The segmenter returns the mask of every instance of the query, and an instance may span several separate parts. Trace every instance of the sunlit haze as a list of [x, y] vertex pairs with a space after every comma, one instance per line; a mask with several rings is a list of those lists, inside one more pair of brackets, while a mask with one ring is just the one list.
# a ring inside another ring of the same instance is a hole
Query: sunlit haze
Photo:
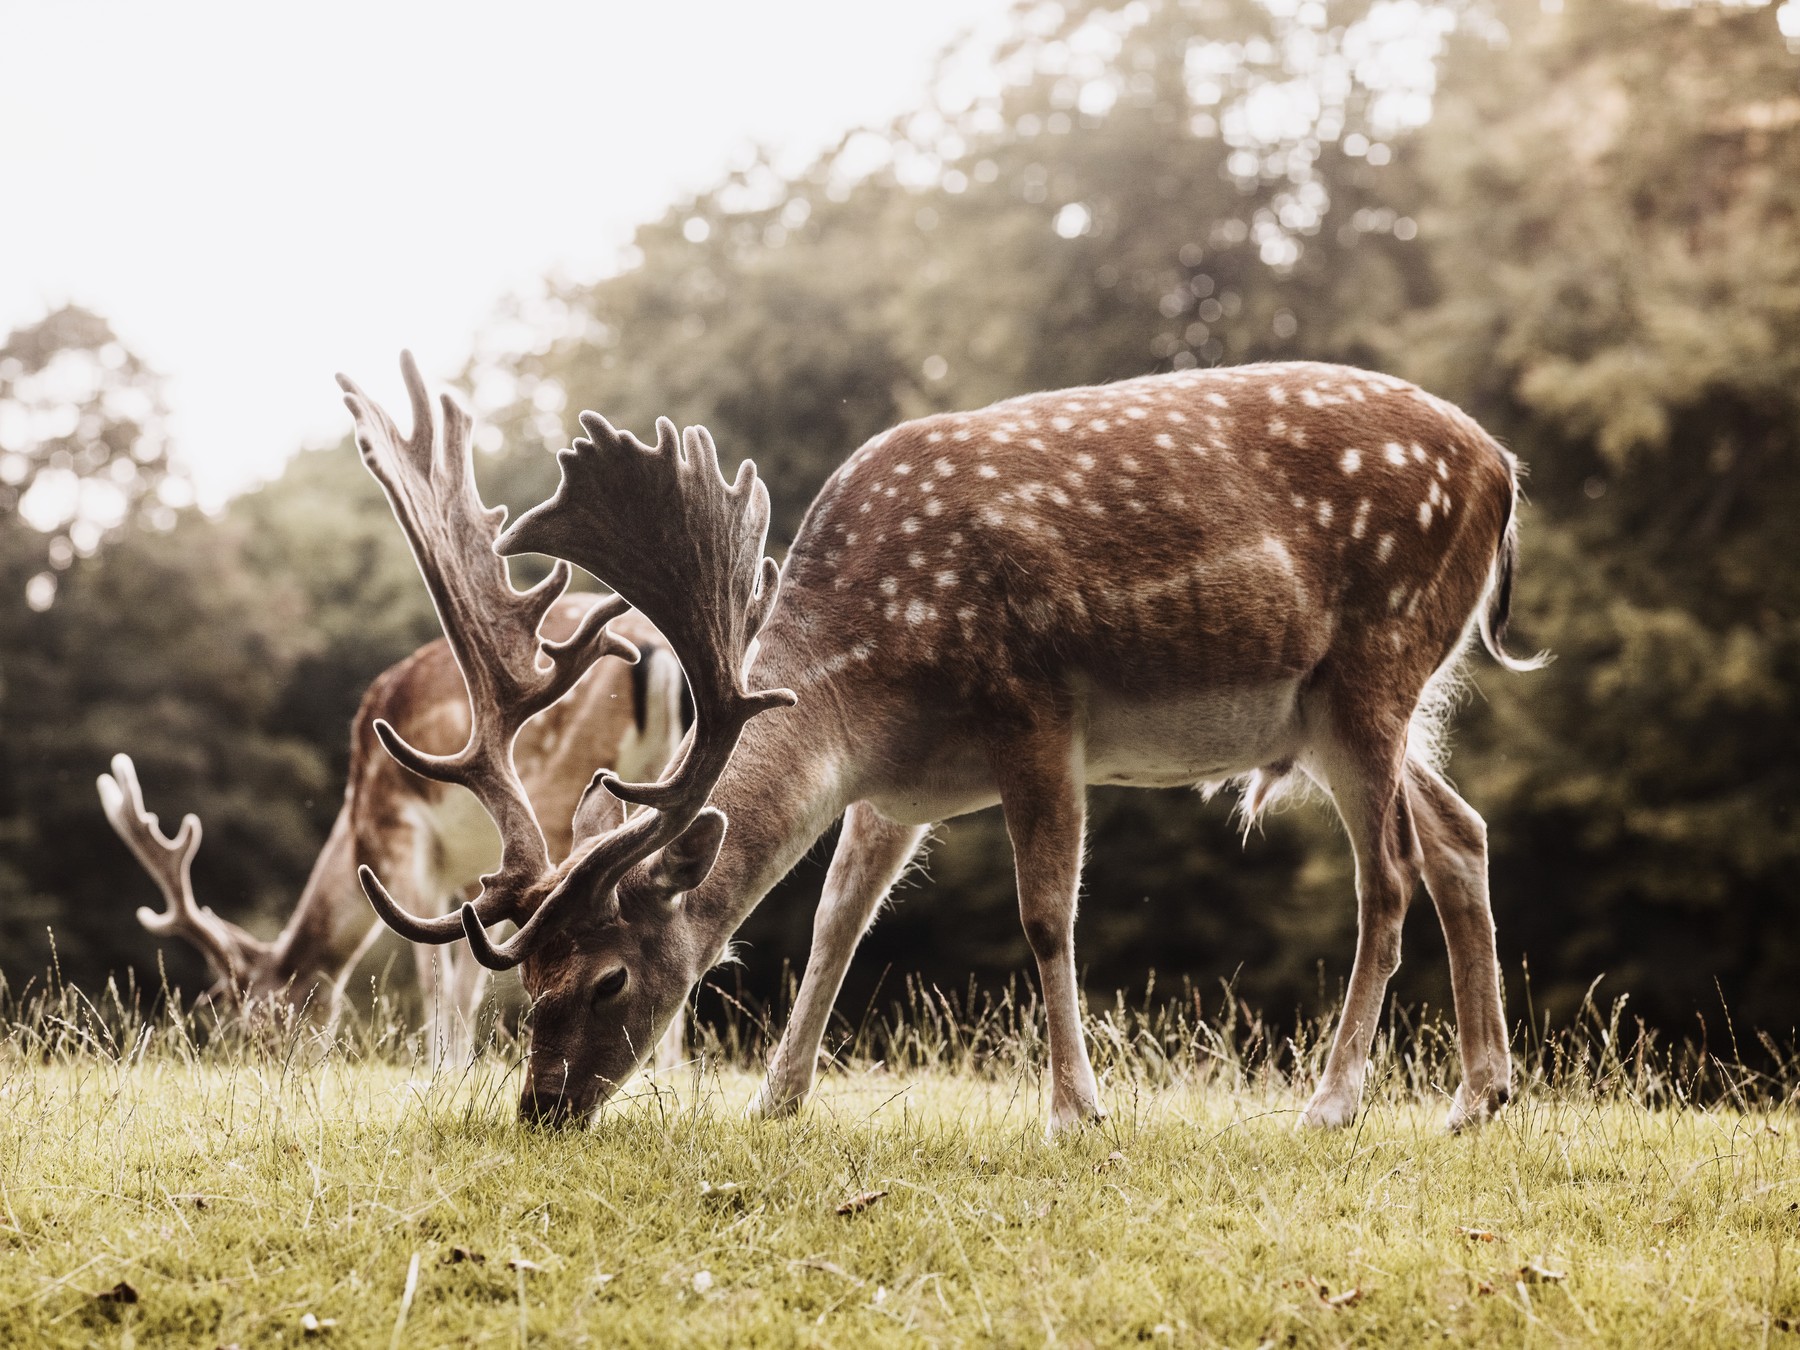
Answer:
[[175, 446], [208, 504], [273, 474], [297, 447], [337, 439], [347, 423], [331, 374], [349, 369], [379, 396], [397, 395], [396, 352], [410, 345], [431, 377], [453, 376], [498, 302], [553, 273], [580, 279], [609, 271], [635, 225], [714, 181], [758, 144], [795, 169], [852, 127], [878, 123], [919, 104], [939, 50], [971, 26], [995, 24], [1005, 0], [920, 0], [881, 6], [810, 0], [763, 4], [622, 5], [536, 0], [494, 8], [317, 0], [308, 6], [14, 4], [0, 12], [0, 333], [71, 301], [108, 316], [124, 341], [167, 376]]

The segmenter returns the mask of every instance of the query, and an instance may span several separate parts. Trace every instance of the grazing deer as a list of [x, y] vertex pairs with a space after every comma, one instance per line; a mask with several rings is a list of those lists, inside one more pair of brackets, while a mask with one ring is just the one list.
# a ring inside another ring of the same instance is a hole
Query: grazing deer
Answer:
[[[165, 910], [138, 909], [141, 924], [157, 936], [185, 938], [205, 957], [215, 982], [204, 999], [251, 1013], [300, 1012], [330, 1026], [338, 1015], [345, 981], [381, 930], [355, 881], [359, 862], [378, 867], [418, 905], [441, 910], [463, 897], [497, 856], [497, 838], [485, 814], [465, 792], [408, 773], [379, 747], [374, 724], [382, 719], [424, 746], [449, 749], [466, 735], [470, 716], [463, 686], [446, 643], [438, 638], [379, 675], [366, 692], [352, 726], [351, 767], [343, 805], [286, 926], [274, 940], [261, 940], [194, 899], [188, 868], [201, 839], [200, 821], [190, 813], [172, 841], [161, 833], [156, 816], [146, 811], [134, 765], [122, 754], [97, 782], [107, 818], [162, 891]], [[633, 612], [614, 625], [646, 653], [636, 666], [605, 660], [564, 699], [531, 723], [519, 740], [518, 755], [531, 800], [552, 822], [566, 822], [597, 763], [631, 774], [657, 773], [672, 757], [684, 728], [684, 689], [678, 664], [649, 623]], [[466, 1059], [488, 972], [471, 957], [454, 949], [415, 947], [419, 981], [427, 1006], [428, 1049], [434, 1063]], [[550, 635], [572, 633], [595, 597], [568, 595], [545, 618]], [[682, 1028], [678, 1017], [658, 1055], [665, 1068], [681, 1055]], [[565, 824], [551, 841], [560, 852], [570, 845]]]
[[[1048, 1019], [1051, 1130], [1102, 1114], [1082, 1035], [1073, 943], [1087, 785], [1242, 784], [1250, 817], [1299, 775], [1331, 796], [1356, 858], [1360, 933], [1340, 1026], [1303, 1122], [1329, 1127], [1352, 1120], [1411, 893], [1422, 878], [1447, 935], [1464, 1078], [1449, 1114], [1452, 1128], [1486, 1117], [1509, 1098], [1511, 1067], [1487, 885], [1485, 826], [1434, 767], [1432, 700], [1474, 630], [1508, 669], [1529, 668], [1502, 649], [1516, 553], [1516, 463], [1466, 415], [1397, 378], [1300, 362], [1180, 373], [1008, 400], [976, 413], [924, 417], [875, 437], [834, 473], [813, 502], [782, 570], [763, 556], [769, 498], [748, 461], [728, 488], [707, 432], [659, 421], [653, 448], [586, 412], [556, 493], [502, 534], [467, 473], [468, 418], [446, 396], [442, 432], [410, 361], [411, 437], [345, 379], [361, 450], [408, 534], [476, 703], [476, 730], [459, 756], [433, 759], [384, 732], [387, 747], [416, 773], [469, 785], [501, 826], [503, 866], [456, 918], [410, 915], [366, 868], [363, 884], [387, 924], [420, 943], [466, 941], [488, 968], [520, 967], [535, 1010], [521, 1114], [536, 1121], [580, 1120], [625, 1081], [750, 911], [840, 813], [844, 816], [797, 1005], [753, 1109], [768, 1115], [794, 1109], [810, 1090], [825, 1020], [857, 942], [933, 823], [998, 802], [1012, 838], [1023, 926], [1038, 967]], [[539, 643], [535, 626], [574, 562], [603, 579], [659, 626], [686, 670], [697, 718], [667, 779], [638, 785], [601, 770], [576, 809], [571, 852], [553, 865], [505, 751], [515, 727], [602, 652], [623, 650], [597, 608], [568, 640]], [[564, 560], [544, 588], [517, 595], [496, 556], [532, 552]], [[522, 925], [504, 941], [488, 931], [503, 919]]]

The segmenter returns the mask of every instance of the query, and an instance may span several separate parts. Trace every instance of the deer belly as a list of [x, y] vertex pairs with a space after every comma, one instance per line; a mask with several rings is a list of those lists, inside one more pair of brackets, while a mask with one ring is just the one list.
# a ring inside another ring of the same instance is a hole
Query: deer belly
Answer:
[[1089, 784], [1152, 787], [1184, 786], [1241, 773], [1292, 756], [1301, 742], [1298, 703], [1299, 678], [1252, 686], [1216, 688], [1153, 699], [1136, 699], [1100, 689], [1088, 691], [1085, 756], [1086, 780]]
[[437, 800], [420, 810], [418, 825], [421, 835], [432, 844], [425, 854], [430, 860], [432, 874], [429, 887], [445, 895], [456, 893], [498, 865], [501, 850], [498, 830], [472, 793], [460, 787], [448, 787]]

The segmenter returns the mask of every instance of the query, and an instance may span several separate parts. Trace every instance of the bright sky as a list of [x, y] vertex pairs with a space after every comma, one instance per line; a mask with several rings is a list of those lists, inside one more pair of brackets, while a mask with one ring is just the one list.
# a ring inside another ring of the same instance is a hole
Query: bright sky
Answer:
[[792, 0], [619, 3], [614, 0], [515, 0], [505, 5], [318, 0], [299, 5], [0, 0], [0, 334], [70, 300], [107, 315], [125, 342], [167, 376], [175, 442], [209, 504], [274, 472], [298, 446], [336, 440], [348, 423], [331, 375], [347, 369], [378, 397], [402, 402], [395, 357], [410, 345], [431, 378], [455, 374], [498, 300], [552, 271], [580, 279], [607, 272], [636, 224], [713, 181], [755, 143], [797, 168], [851, 127], [880, 123], [919, 104], [937, 52], [971, 24], [995, 25], [1007, 0]]

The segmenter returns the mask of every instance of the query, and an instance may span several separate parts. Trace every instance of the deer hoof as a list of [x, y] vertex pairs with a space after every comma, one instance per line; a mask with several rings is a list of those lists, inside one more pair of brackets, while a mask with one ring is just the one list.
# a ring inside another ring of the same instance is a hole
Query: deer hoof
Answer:
[[753, 1120], [773, 1120], [790, 1118], [798, 1114], [807, 1094], [803, 1092], [795, 1093], [780, 1092], [765, 1083], [753, 1098], [746, 1110], [746, 1118]]
[[1358, 1096], [1320, 1086], [1299, 1116], [1299, 1127], [1307, 1129], [1334, 1129], [1346, 1127], [1354, 1121], [1359, 1103]]
[[1447, 1133], [1455, 1134], [1478, 1128], [1496, 1116], [1512, 1095], [1510, 1083], [1499, 1083], [1479, 1092], [1471, 1092], [1466, 1082], [1458, 1087], [1446, 1120]]
[[1097, 1125], [1106, 1119], [1107, 1113], [1094, 1100], [1074, 1100], [1053, 1105], [1047, 1123], [1046, 1138], [1052, 1140], [1071, 1135], [1090, 1125]]

